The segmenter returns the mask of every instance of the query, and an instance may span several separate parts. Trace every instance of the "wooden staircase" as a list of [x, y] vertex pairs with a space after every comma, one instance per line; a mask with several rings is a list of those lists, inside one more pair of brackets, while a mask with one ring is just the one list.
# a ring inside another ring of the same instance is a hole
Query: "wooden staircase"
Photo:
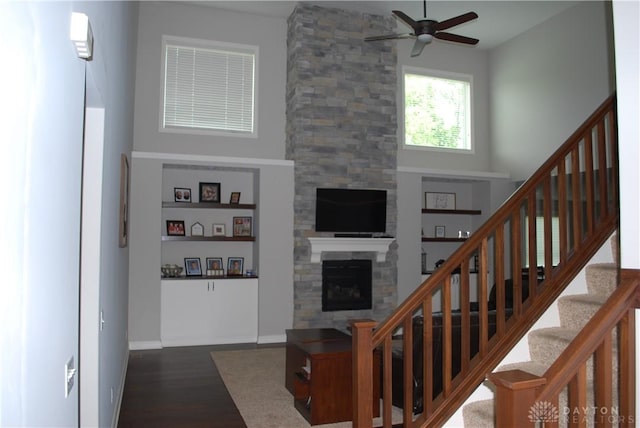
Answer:
[[[610, 240], [613, 257], [611, 263], [593, 263], [585, 267], [586, 293], [564, 295], [557, 300], [557, 309], [560, 322], [559, 326], [541, 328], [530, 331], [527, 338], [530, 351], [530, 361], [507, 364], [498, 368], [495, 372], [502, 372], [519, 370], [542, 377], [549, 368], [566, 349], [570, 343], [605, 303], [618, 286], [618, 277], [619, 265], [618, 260], [614, 260], [618, 243], [616, 234]], [[490, 399], [471, 403], [463, 406], [464, 424], [465, 428], [491, 428], [495, 426], [495, 400]], [[593, 390], [593, 360], [587, 366], [587, 380], [589, 384], [588, 403], [589, 413], [593, 413], [595, 406]], [[566, 414], [568, 408], [566, 391], [560, 394], [558, 404], [560, 425], [565, 426], [569, 419]], [[619, 373], [616, 356], [617, 348], [613, 347], [612, 351], [614, 355], [611, 368], [613, 374]], [[594, 426], [594, 418], [587, 418], [587, 426]], [[614, 408], [618, 403], [614, 399]]]
[[[611, 96], [592, 115], [453, 255], [422, 284], [383, 322], [364, 320], [353, 321], [354, 406], [353, 427], [371, 428], [373, 411], [370, 399], [373, 389], [373, 353], [374, 348], [382, 352], [382, 416], [384, 428], [392, 427], [391, 352], [401, 332], [404, 361], [403, 427], [441, 427], [507, 355], [618, 227], [617, 151], [615, 97]], [[587, 340], [591, 350], [572, 343], [541, 377], [521, 371], [506, 371], [490, 378], [497, 384], [498, 400], [506, 399], [507, 414], [496, 414], [496, 426], [517, 426], [526, 421], [528, 409], [543, 398], [557, 405], [559, 391], [568, 383], [574, 403], [585, 403], [584, 383], [586, 364], [578, 363], [577, 374], [568, 375], [563, 365], [569, 357], [579, 362], [596, 352], [605, 366], [612, 361], [610, 332], [622, 318], [626, 320], [619, 330], [628, 342], [617, 352], [624, 364], [620, 364], [619, 398], [627, 407], [635, 398], [631, 382], [622, 380], [636, 375], [632, 356], [635, 352], [631, 316], [636, 294], [634, 290], [614, 293], [598, 312], [601, 325], [588, 324], [590, 331], [578, 333], [577, 340]], [[471, 262], [476, 256], [479, 261], [478, 290], [480, 328], [479, 351], [472, 356], [468, 341], [461, 341], [461, 370], [453, 374], [451, 363], [451, 272], [460, 271], [460, 300], [462, 337], [470, 337], [470, 309], [469, 274]], [[432, 333], [433, 296], [440, 292], [443, 322], [442, 367], [435, 367], [442, 372], [443, 391], [432, 397]], [[420, 414], [413, 414], [413, 343], [412, 318], [418, 315], [424, 316], [422, 360], [423, 372], [422, 386], [423, 408]], [[494, 285], [496, 293], [496, 333], [490, 336], [488, 327], [489, 309], [487, 304], [489, 293]], [[513, 307], [509, 311], [505, 304], [506, 282], [513, 283]], [[595, 394], [610, 404], [612, 386], [605, 387]], [[612, 376], [602, 369], [596, 374], [605, 381]], [[540, 267], [537, 258], [538, 249], [544, 253], [544, 264]], [[635, 288], [635, 271], [626, 275]], [[529, 407], [513, 406], [513, 402], [529, 403]], [[552, 222], [558, 222], [558, 232], [553, 233]], [[559, 254], [559, 261], [552, 260], [553, 253]], [[591, 336], [595, 330], [602, 336], [595, 338]], [[580, 358], [566, 352], [580, 352]], [[541, 223], [527, 219], [542, 218]], [[526, 391], [521, 397], [512, 393]], [[544, 233], [538, 234], [537, 227], [542, 227]], [[628, 297], [631, 303], [619, 299]], [[570, 380], [559, 386], [568, 376]]]

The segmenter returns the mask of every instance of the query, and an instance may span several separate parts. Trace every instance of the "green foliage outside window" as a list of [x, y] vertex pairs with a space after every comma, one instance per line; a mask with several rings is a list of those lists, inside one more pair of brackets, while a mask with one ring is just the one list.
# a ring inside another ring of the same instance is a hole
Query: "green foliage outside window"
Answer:
[[447, 79], [406, 73], [404, 90], [405, 102], [405, 145], [458, 149], [470, 149], [469, 101], [470, 83], [466, 81]]

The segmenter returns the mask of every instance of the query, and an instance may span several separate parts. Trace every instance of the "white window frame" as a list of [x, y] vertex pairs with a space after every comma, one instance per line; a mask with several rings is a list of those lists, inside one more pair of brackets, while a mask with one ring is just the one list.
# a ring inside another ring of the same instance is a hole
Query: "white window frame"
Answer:
[[[164, 35], [162, 38], [162, 54], [160, 90], [159, 121], [159, 132], [164, 133], [193, 134], [202, 135], [249, 138], [258, 138], [258, 86], [259, 64], [259, 46], [254, 46], [199, 39], [170, 36]], [[231, 131], [229, 130], [183, 127], [166, 127], [164, 126], [166, 55], [167, 45], [176, 45], [194, 48], [199, 48], [241, 53], [254, 55], [254, 63], [253, 86], [254, 90], [253, 99], [253, 128], [252, 132]]]
[[[400, 76], [400, 85], [401, 89], [400, 98], [399, 127], [403, 149], [414, 150], [443, 152], [461, 154], [475, 154], [474, 121], [474, 87], [472, 75], [408, 66], [402, 66]], [[469, 148], [452, 148], [412, 145], [406, 143], [405, 122], [405, 74], [423, 75], [421, 76], [461, 81], [469, 83], [468, 107], [469, 113], [467, 119]]]

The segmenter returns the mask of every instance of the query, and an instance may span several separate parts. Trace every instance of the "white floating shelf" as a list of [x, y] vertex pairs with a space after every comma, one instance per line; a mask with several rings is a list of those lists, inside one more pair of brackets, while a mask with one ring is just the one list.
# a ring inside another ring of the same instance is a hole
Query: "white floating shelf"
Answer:
[[382, 262], [386, 261], [386, 256], [390, 245], [396, 238], [355, 238], [347, 237], [343, 238], [327, 237], [310, 237], [309, 240], [311, 244], [311, 263], [320, 263], [322, 252], [376, 252], [376, 262]]

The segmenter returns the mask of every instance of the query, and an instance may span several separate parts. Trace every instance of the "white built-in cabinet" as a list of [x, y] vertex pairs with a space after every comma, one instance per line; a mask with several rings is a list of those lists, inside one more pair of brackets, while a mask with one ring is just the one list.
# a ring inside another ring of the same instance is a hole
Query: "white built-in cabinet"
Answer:
[[241, 279], [167, 279], [161, 281], [161, 346], [188, 346], [214, 344], [245, 343], [257, 343], [258, 327], [257, 311], [258, 299], [258, 278], [243, 278]]
[[[160, 333], [162, 346], [186, 346], [239, 343], [256, 343], [258, 334], [258, 262], [257, 239], [258, 229], [256, 195], [258, 175], [254, 169], [200, 164], [164, 164], [162, 178], [161, 232], [159, 238], [161, 245], [161, 264], [175, 264], [185, 268], [179, 278], [160, 278], [161, 296]], [[200, 200], [200, 183], [215, 183], [219, 188], [219, 198], [212, 202]], [[218, 273], [207, 276], [207, 258], [222, 259], [223, 275]], [[250, 225], [240, 237], [233, 232], [236, 218], [250, 218]], [[184, 237], [169, 233], [168, 222], [174, 223], [184, 221]], [[193, 275], [193, 271], [187, 272], [185, 259], [200, 261], [201, 275]], [[228, 269], [230, 260], [243, 260], [241, 275], [231, 275]], [[187, 201], [176, 200], [176, 188], [189, 190], [190, 196]], [[240, 201], [230, 201], [233, 192], [240, 192]], [[251, 276], [247, 276], [248, 269], [253, 272]], [[192, 228], [198, 224], [199, 232]], [[162, 276], [159, 265], [158, 276]]]

